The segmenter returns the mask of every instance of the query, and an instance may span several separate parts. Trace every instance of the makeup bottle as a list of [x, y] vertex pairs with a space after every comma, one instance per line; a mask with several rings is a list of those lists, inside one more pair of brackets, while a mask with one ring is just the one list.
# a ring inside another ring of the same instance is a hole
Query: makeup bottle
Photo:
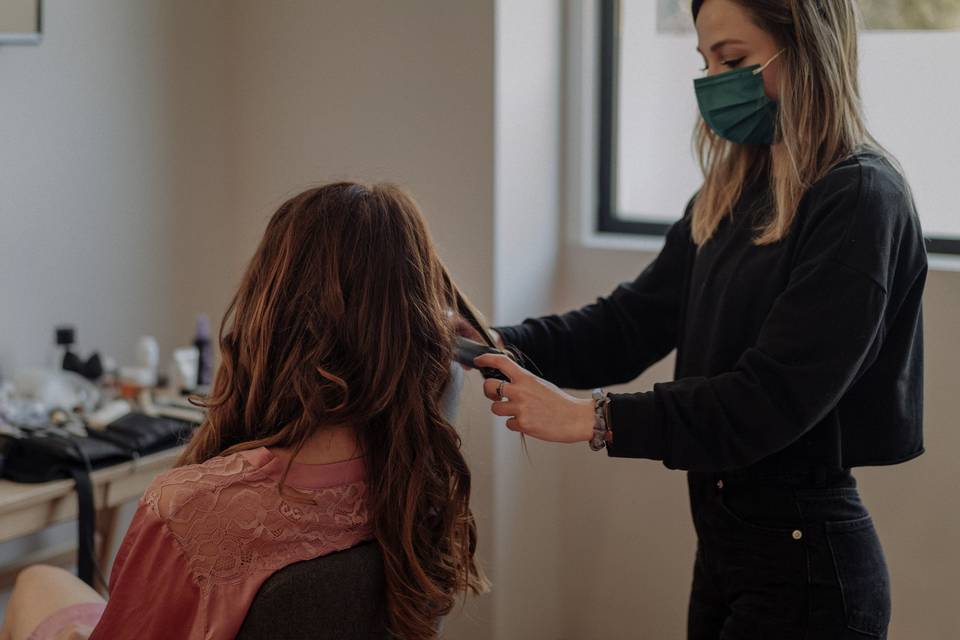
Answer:
[[212, 380], [212, 355], [210, 335], [209, 320], [205, 314], [198, 314], [196, 322], [196, 333], [194, 344], [198, 351], [199, 355], [197, 370], [197, 382], [198, 386], [207, 386], [211, 384]]
[[137, 343], [136, 358], [137, 366], [146, 372], [143, 375], [143, 379], [148, 383], [144, 386], [155, 386], [157, 383], [159, 359], [159, 344], [155, 337], [151, 336], [142, 336]]

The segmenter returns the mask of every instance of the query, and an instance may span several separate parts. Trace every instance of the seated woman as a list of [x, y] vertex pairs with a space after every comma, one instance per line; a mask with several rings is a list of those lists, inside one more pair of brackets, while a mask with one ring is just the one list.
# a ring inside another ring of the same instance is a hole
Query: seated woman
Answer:
[[[0, 640], [67, 638], [109, 639], [234, 638], [263, 582], [282, 567], [375, 540], [383, 555], [388, 629], [399, 638], [431, 638], [459, 592], [482, 592], [487, 584], [473, 556], [478, 536], [469, 506], [470, 474], [443, 402], [455, 402], [459, 365], [452, 365], [453, 308], [468, 316], [475, 312], [459, 293], [438, 258], [422, 216], [413, 200], [395, 187], [337, 183], [307, 191], [285, 202], [272, 218], [225, 317], [220, 339], [222, 360], [208, 404], [208, 418], [191, 439], [176, 468], [159, 476], [145, 493], [115, 560], [108, 602], [67, 572], [45, 566], [26, 569], [17, 580]], [[324, 637], [349, 637], [326, 629]]]

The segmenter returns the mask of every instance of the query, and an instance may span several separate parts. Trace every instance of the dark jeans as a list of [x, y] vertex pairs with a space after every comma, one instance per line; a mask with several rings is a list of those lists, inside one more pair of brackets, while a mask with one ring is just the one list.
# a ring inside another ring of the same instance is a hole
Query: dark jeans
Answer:
[[698, 542], [688, 620], [688, 640], [816, 640], [885, 638], [890, 615], [889, 577], [881, 546], [869, 513], [861, 502], [854, 478], [847, 471], [761, 478], [732, 474], [690, 473], [688, 477], [692, 511]]

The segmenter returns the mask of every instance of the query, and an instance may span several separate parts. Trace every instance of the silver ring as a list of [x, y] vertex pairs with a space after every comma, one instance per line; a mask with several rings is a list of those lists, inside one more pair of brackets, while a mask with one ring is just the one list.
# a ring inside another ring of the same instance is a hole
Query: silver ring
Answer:
[[496, 392], [498, 400], [502, 400], [503, 396], [502, 392], [505, 381], [501, 380], [498, 385], [496, 389]]

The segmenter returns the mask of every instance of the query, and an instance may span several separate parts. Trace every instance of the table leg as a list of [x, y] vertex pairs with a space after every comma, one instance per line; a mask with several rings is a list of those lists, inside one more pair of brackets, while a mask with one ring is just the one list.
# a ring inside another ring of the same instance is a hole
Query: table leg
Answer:
[[[99, 545], [97, 549], [97, 562], [105, 580], [109, 580], [111, 553], [114, 544], [119, 510], [119, 506], [101, 508], [97, 514], [97, 531], [99, 539]], [[106, 595], [106, 585], [98, 584], [98, 590], [101, 594]]]

